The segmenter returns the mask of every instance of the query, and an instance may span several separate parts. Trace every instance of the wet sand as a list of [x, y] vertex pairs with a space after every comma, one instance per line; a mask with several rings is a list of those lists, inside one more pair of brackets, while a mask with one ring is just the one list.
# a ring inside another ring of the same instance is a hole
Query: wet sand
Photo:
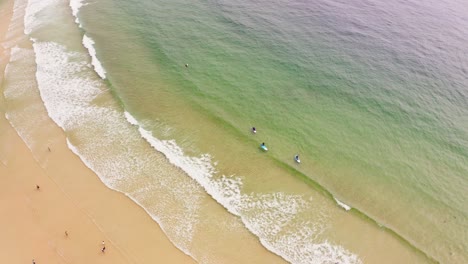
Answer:
[[[144, 210], [124, 195], [106, 187], [92, 171], [88, 169], [76, 155], [67, 148], [65, 133], [49, 119], [46, 123], [48, 133], [34, 139], [38, 146], [44, 146], [42, 152], [33, 154], [4, 116], [7, 107], [1, 90], [0, 103], [0, 214], [0, 263], [31, 263], [34, 258], [37, 264], [48, 263], [195, 263], [192, 258], [186, 255], [172, 244], [159, 227]], [[13, 0], [0, 2], [0, 40], [4, 38], [12, 12]], [[0, 46], [0, 84], [3, 85], [3, 72], [9, 57], [9, 51]], [[102, 253], [102, 241], [107, 249]]]

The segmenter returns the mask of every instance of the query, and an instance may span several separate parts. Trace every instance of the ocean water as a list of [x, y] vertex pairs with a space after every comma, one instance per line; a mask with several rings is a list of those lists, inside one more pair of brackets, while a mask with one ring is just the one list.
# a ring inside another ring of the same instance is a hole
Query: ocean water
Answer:
[[[173, 243], [200, 263], [417, 263], [468, 263], [468, 69], [468, 31], [467, 6], [461, 1], [392, 1], [385, 3], [377, 1], [136, 1], [104, 0], [100, 1], [16, 0], [19, 14], [12, 19], [12, 25], [23, 17], [24, 31], [32, 42], [32, 49], [7, 42], [13, 54], [6, 71], [7, 80], [4, 95], [12, 104], [30, 94], [17, 72], [31, 63], [23, 58], [32, 58], [36, 65], [33, 74], [27, 75], [34, 83], [48, 114], [66, 132], [70, 148], [111, 188], [121, 191], [143, 207], [161, 226]], [[35, 124], [21, 126], [34, 109], [26, 113], [11, 107], [7, 116], [33, 150], [35, 141], [29, 136]], [[269, 152], [261, 152], [258, 147], [264, 141]], [[294, 163], [294, 154], [300, 154], [301, 164]], [[242, 247], [243, 256], [238, 256], [236, 247]], [[252, 125], [258, 129], [256, 135], [250, 132]]]

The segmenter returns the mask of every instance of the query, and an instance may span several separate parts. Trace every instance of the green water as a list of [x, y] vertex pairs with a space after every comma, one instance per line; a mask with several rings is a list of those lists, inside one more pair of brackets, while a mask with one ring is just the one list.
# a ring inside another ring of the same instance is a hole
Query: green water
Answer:
[[[232, 158], [247, 152], [246, 156], [256, 155], [258, 143], [265, 142], [270, 150], [266, 156], [282, 168], [293, 167], [337, 198], [397, 233], [411, 244], [437, 260], [449, 263], [454, 260], [467, 260], [468, 243], [467, 238], [468, 143], [467, 36], [468, 23], [462, 14], [466, 9], [461, 2], [439, 3], [393, 2], [385, 4], [372, 1], [335, 2], [327, 1], [314, 2], [226, 1], [125, 1], [102, 1], [83, 7], [82, 18], [85, 30], [96, 42], [99, 57], [107, 71], [112, 90], [128, 112], [140, 120], [146, 120], [146, 126], [159, 138], [175, 139], [190, 154], [211, 153], [224, 173], [250, 176], [263, 172], [259, 169], [246, 169], [256, 165], [265, 166], [263, 158]], [[248, 190], [281, 189], [283, 178], [274, 175], [267, 187], [252, 178], [246, 183]], [[295, 153], [300, 154], [302, 162], [299, 167], [291, 160]], [[249, 130], [253, 125], [258, 129], [254, 137]], [[166, 134], [166, 127], [173, 128], [173, 133]], [[102, 23], [104, 17], [113, 23]]]

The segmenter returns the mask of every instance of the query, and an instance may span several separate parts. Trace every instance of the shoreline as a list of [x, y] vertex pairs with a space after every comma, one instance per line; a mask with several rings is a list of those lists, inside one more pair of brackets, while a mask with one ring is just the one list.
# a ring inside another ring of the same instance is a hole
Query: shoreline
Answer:
[[[1, 143], [9, 146], [1, 151], [3, 160], [0, 170], [2, 185], [7, 191], [3, 192], [0, 207], [3, 214], [12, 216], [0, 220], [0, 227], [5, 228], [0, 251], [0, 258], [9, 263], [18, 263], [35, 259], [37, 263], [61, 263], [65, 262], [104, 263], [152, 263], [156, 260], [172, 263], [196, 263], [172, 244], [159, 227], [144, 210], [124, 195], [108, 188], [96, 178], [89, 177], [93, 173], [83, 165], [77, 166], [81, 161], [70, 157], [71, 151], [67, 149], [65, 142], [55, 144], [50, 154], [49, 164], [58, 163], [53, 169], [42, 169], [34, 159], [30, 151], [3, 116], [0, 121], [2, 128]], [[72, 180], [67, 177], [68, 184], [56, 181], [57, 172], [67, 170], [67, 174], [77, 176], [71, 171], [80, 172], [79, 180]], [[102, 239], [106, 242], [106, 254], [100, 253]], [[11, 252], [18, 252], [18, 254], [8, 254]], [[36, 189], [36, 183], [41, 189]], [[67, 191], [70, 187], [75, 190]]]
[[[166, 234], [159, 228], [153, 236], [163, 236], [156, 240], [164, 245], [153, 243], [151, 239], [132, 234], [134, 226], [140, 227], [147, 217], [153, 226], [148, 225], [147, 229], [142, 229], [143, 234], [160, 221], [151, 217], [151, 213], [124, 191], [120, 192], [118, 188], [114, 189], [107, 187], [105, 178], [100, 178], [101, 174], [93, 171], [92, 167], [87, 165], [86, 158], [80, 157], [79, 152], [75, 152], [74, 147], [69, 141], [73, 137], [63, 130], [45, 114], [45, 122], [40, 121], [40, 126], [31, 141], [30, 135], [23, 131], [25, 123], [13, 117], [10, 121], [1, 116], [0, 123], [0, 174], [10, 174], [24, 179], [15, 179], [5, 178], [6, 186], [13, 186], [12, 191], [6, 192], [5, 197], [11, 198], [24, 197], [30, 203], [26, 204], [18, 199], [13, 202], [26, 208], [36, 196], [42, 197], [45, 192], [52, 190], [57, 193], [48, 194], [47, 200], [54, 201], [59, 200], [63, 202], [40, 204], [35, 204], [32, 208], [34, 216], [44, 208], [55, 217], [54, 221], [47, 215], [41, 215], [39, 224], [33, 216], [27, 228], [35, 227], [43, 233], [41, 244], [46, 245], [45, 251], [51, 249], [56, 250], [46, 254], [53, 260], [56, 252], [58, 263], [62, 263], [64, 246], [66, 242], [62, 242], [60, 238], [69, 239], [74, 234], [84, 234], [74, 222], [76, 230], [71, 233], [66, 226], [69, 236], [65, 235], [64, 231], [56, 230], [49, 222], [57, 223], [57, 219], [70, 220], [61, 215], [67, 210], [77, 211], [81, 221], [78, 225], [85, 222], [90, 222], [87, 228], [92, 229], [99, 235], [105, 237], [107, 250], [115, 252], [110, 261], [120, 263], [141, 263], [151, 258], [139, 259], [142, 254], [150, 256], [145, 250], [150, 250], [154, 248], [165, 247], [165, 240], [171, 237], [170, 232]], [[398, 239], [426, 257], [433, 261], [426, 253], [412, 245], [409, 240], [405, 240], [402, 236], [371, 218], [364, 212], [353, 208], [346, 218], [358, 218], [366, 221], [370, 220], [373, 229], [389, 229], [391, 240]], [[297, 178], [301, 179], [304, 175], [286, 163], [278, 159], [273, 159], [280, 167], [284, 166]], [[327, 190], [312, 179], [312, 188], [325, 189], [320, 190], [324, 195], [334, 199], [338, 207], [341, 203]], [[358, 240], [350, 239], [346, 248], [358, 248]], [[164, 259], [165, 262], [174, 263], [190, 262], [190, 257], [186, 261], [182, 256], [180, 260]], [[0, 211], [4, 207], [7, 212], [17, 213], [9, 205], [0, 203]], [[2, 102], [0, 97], [0, 113], [5, 108], [9, 114], [12, 108]], [[0, 58], [0, 68], [4, 67], [8, 60], [3, 54]], [[141, 218], [128, 207], [141, 207], [136, 211], [143, 211]], [[84, 260], [92, 263], [99, 260], [86, 256], [78, 256]], [[18, 224], [10, 219], [0, 226], [13, 226]], [[164, 254], [168, 250], [161, 250], [158, 254], [152, 255], [152, 260], [160, 259], [159, 253]], [[101, 240], [91, 242], [100, 252]], [[87, 242], [85, 246], [81, 244], [79, 250], [91, 248]], [[7, 0], [0, 4], [0, 8], [13, 1]], [[16, 247], [21, 248], [24, 241], [16, 242]], [[361, 246], [366, 253], [372, 247]], [[372, 257], [382, 257], [387, 255], [380, 253]], [[35, 184], [40, 184], [40, 190], [35, 190]], [[49, 221], [46, 225], [41, 222], [44, 218]], [[28, 169], [23, 168], [24, 164], [31, 164]], [[177, 247], [169, 241], [170, 245], [178, 251]], [[207, 232], [207, 228], [198, 231]], [[140, 220], [133, 220], [133, 215]], [[0, 245], [0, 249], [8, 248]], [[0, 40], [3, 35], [0, 30]], [[130, 201], [130, 206], [124, 205]], [[28, 117], [31, 121], [35, 118]], [[25, 181], [30, 181], [27, 186]], [[30, 233], [37, 232], [33, 229]], [[34, 174], [33, 178], [28, 174]], [[348, 224], [342, 226], [352, 226]]]
[[[49, 118], [45, 121], [49, 134], [34, 139], [39, 146], [46, 146], [41, 153], [32, 153], [5, 116], [7, 106], [4, 101], [2, 92], [0, 103], [0, 182], [3, 188], [0, 197], [0, 210], [4, 216], [0, 221], [0, 230], [3, 239], [0, 243], [0, 261], [7, 263], [27, 263], [34, 259], [37, 264], [44, 263], [153, 263], [157, 261], [165, 263], [196, 263], [192, 258], [181, 251], [172, 244], [158, 225], [143, 209], [123, 194], [106, 187], [94, 173], [68, 148], [64, 132]], [[0, 39], [4, 40], [12, 14], [14, 0], [8, 0], [0, 4]], [[1, 47], [0, 67], [2, 71], [0, 81], [3, 85], [3, 70], [9, 59], [9, 52]], [[101, 252], [103, 240], [105, 243], [105, 253]]]

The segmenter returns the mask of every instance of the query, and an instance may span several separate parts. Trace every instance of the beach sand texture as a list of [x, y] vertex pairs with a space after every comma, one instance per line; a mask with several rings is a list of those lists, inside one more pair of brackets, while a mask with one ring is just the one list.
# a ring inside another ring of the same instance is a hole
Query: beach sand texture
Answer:
[[[37, 264], [46, 263], [195, 263], [192, 259], [176, 248], [167, 238], [158, 226], [143, 209], [122, 194], [109, 189], [102, 184], [95, 174], [86, 167], [77, 156], [68, 149], [64, 133], [50, 120], [41, 123], [47, 127], [48, 134], [41, 138], [35, 138], [38, 145], [48, 146], [51, 141], [50, 151], [45, 146], [42, 159], [47, 160], [47, 166], [41, 166], [5, 117], [6, 105], [2, 95], [0, 101], [0, 184], [1, 188], [0, 195], [0, 263], [31, 263], [33, 258]], [[0, 39], [4, 38], [12, 12], [13, 1], [3, 1], [0, 5]], [[0, 46], [0, 60], [2, 73], [8, 58], [9, 51]], [[102, 253], [102, 241], [105, 241], [106, 251]], [[4, 82], [1, 75], [0, 83]], [[40, 185], [39, 191], [35, 185]]]
[[[457, 193], [464, 188], [442, 189], [452, 194], [432, 197], [455, 198], [454, 208], [439, 205], [412, 190], [409, 177], [391, 178], [405, 173], [398, 164], [425, 164], [398, 158], [398, 153], [409, 154], [412, 144], [397, 144], [404, 138], [399, 135], [385, 141], [385, 152], [371, 144], [390, 135], [381, 120], [402, 121], [390, 131], [405, 131], [406, 120], [398, 115], [374, 117], [361, 100], [356, 107], [329, 93], [328, 87], [345, 91], [345, 98], [360, 99], [348, 93], [347, 85], [332, 76], [313, 75], [295, 68], [316, 70], [313, 65], [293, 63], [295, 56], [334, 58], [334, 45], [325, 45], [323, 49], [297, 50], [276, 46], [282, 35], [249, 34], [269, 27], [253, 27], [240, 35], [244, 46], [233, 42], [242, 26], [219, 18], [230, 18], [230, 13], [202, 1], [186, 13], [187, 3], [144, 1], [137, 6], [125, 1], [84, 1], [0, 0], [0, 263], [84, 263], [287, 263], [465, 263], [466, 253], [463, 232], [465, 206]], [[260, 118], [255, 106], [243, 113], [238, 106], [261, 95], [268, 116]], [[232, 51], [259, 54], [259, 65], [272, 65], [264, 68], [242, 63], [251, 61], [233, 58]], [[318, 69], [332, 64], [347, 73], [356, 60], [350, 65], [313, 60]], [[258, 39], [274, 44], [281, 57], [265, 51]], [[182, 46], [185, 33], [189, 33], [203, 45]], [[183, 23], [185, 15], [206, 19], [203, 23]], [[290, 115], [289, 105], [305, 106], [304, 113]], [[463, 176], [464, 165], [446, 176]], [[282, 84], [288, 79], [297, 80], [297, 89]], [[360, 80], [380, 80], [380, 70], [374, 74]], [[280, 10], [281, 5], [270, 4], [261, 10]], [[258, 147], [265, 140], [269, 153], [261, 152]], [[219, 35], [227, 37], [221, 41], [203, 41]], [[258, 9], [248, 4], [239, 14]], [[421, 171], [410, 174], [425, 176], [428, 170], [424, 165]], [[255, 137], [248, 129], [253, 125], [260, 129]], [[297, 165], [292, 158], [296, 152], [303, 162]], [[450, 153], [443, 162], [464, 153]], [[259, 76], [248, 73], [251, 69], [264, 73]], [[382, 94], [370, 88], [368, 96]], [[380, 98], [385, 102], [396, 99], [390, 96]], [[354, 126], [354, 120], [370, 129]], [[361, 91], [358, 81], [352, 91]], [[351, 35], [352, 44], [361, 38]], [[287, 123], [293, 117], [303, 121]], [[370, 165], [383, 164], [378, 170]], [[267, 75], [278, 76], [268, 81]]]

